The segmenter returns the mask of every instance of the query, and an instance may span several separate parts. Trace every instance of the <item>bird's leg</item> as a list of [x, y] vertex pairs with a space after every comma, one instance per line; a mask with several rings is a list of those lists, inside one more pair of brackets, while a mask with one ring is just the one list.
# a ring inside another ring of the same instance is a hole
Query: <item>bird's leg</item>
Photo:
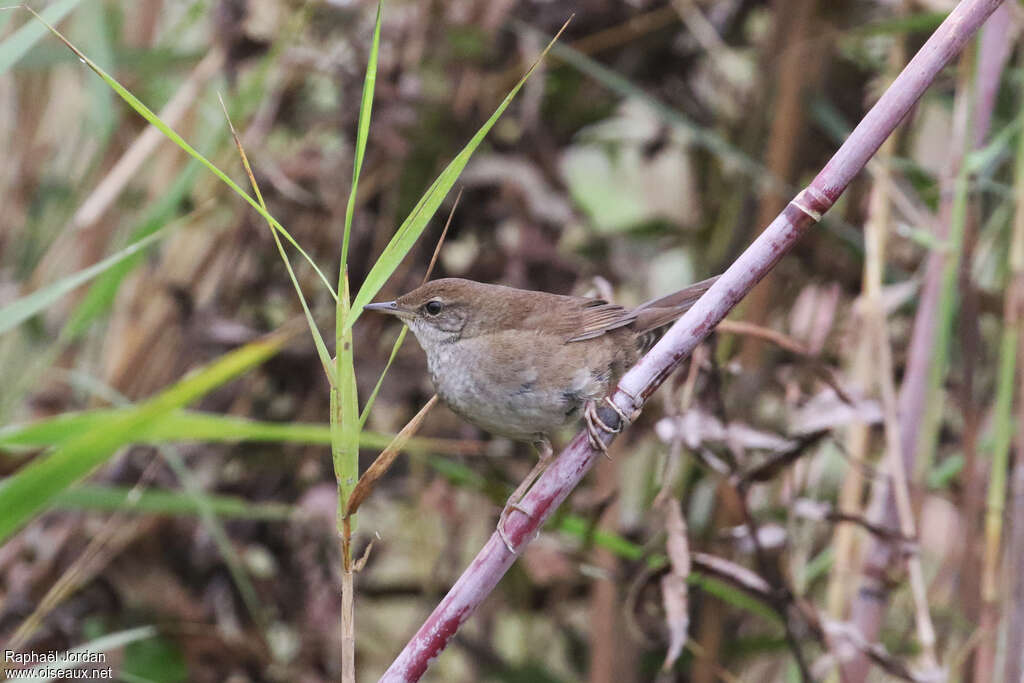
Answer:
[[545, 437], [535, 442], [534, 445], [538, 452], [538, 461], [526, 477], [508, 499], [499, 518], [497, 530], [508, 551], [514, 554], [514, 550], [504, 531], [504, 525], [513, 509], [532, 518], [532, 514], [518, 505], [535, 482], [551, 463], [553, 454], [553, 448], [549, 440]]
[[[606, 446], [598, 433], [599, 429], [609, 434], [615, 434], [621, 431], [621, 427], [617, 427], [613, 428], [605, 423], [597, 413], [597, 401], [587, 401], [583, 414], [587, 427], [588, 439], [591, 447], [602, 452], [606, 457], [610, 457]], [[614, 403], [605, 397], [605, 402], [611, 406], [624, 419], [626, 418]]]

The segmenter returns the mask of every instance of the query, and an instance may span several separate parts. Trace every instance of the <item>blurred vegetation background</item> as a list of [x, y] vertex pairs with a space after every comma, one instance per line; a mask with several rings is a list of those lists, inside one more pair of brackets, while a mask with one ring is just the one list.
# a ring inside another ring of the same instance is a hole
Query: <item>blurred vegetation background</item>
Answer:
[[[667, 384], [428, 672], [431, 681], [800, 680], [801, 673], [839, 681], [832, 649], [815, 634], [784, 626], [778, 612], [804, 604], [826, 624], [854, 623], [888, 653], [890, 668], [870, 667], [872, 681], [920, 670], [928, 654], [903, 559], [920, 558], [938, 665], [954, 680], [1019, 680], [1024, 639], [1024, 492], [1019, 329], [1024, 301], [1024, 144], [1020, 144], [1020, 6], [1011, 1], [932, 87], [900, 131], [824, 220], [730, 318], [737, 324], [712, 337]], [[393, 0], [384, 9], [373, 119], [355, 208], [349, 274], [354, 289], [434, 177], [476, 131], [571, 13], [570, 28], [473, 157], [458, 185], [464, 191], [434, 273], [554, 292], [599, 295], [630, 306], [720, 272], [812, 177], [953, 5], [945, 0], [659, 0], [546, 2]], [[123, 681], [325, 681], [340, 678], [340, 564], [335, 523], [337, 490], [328, 447], [328, 388], [316, 351], [301, 326], [280, 352], [178, 412], [131, 432], [131, 444], [0, 544], [0, 641], [19, 651], [105, 650]], [[264, 220], [203, 167], [151, 128], [63, 45], [22, 10], [0, 11], [0, 324], [0, 476], [11, 477], [63, 440], [83, 413], [93, 426], [303, 315]], [[245, 177], [217, 95], [222, 95], [272, 213], [327, 273], [337, 272], [362, 87], [377, 6], [369, 2], [276, 0], [56, 0], [32, 5], [202, 153], [244, 186]], [[359, 551], [376, 539], [356, 583], [358, 680], [375, 681], [491, 533], [503, 500], [534, 462], [529, 448], [489, 437], [438, 407], [360, 512]], [[784, 599], [773, 606], [697, 571], [686, 596], [689, 641], [681, 656], [662, 670], [672, 636], [664, 614], [665, 516], [658, 492], [681, 502], [690, 548], [753, 569]], [[398, 353], [368, 419], [363, 467], [433, 394], [420, 348], [409, 342]], [[354, 336], [359, 397], [371, 394], [399, 331], [394, 321], [366, 315]], [[917, 529], [908, 540], [887, 505], [885, 417], [899, 427]], [[409, 291], [423, 278], [443, 221], [439, 218], [389, 281], [380, 299]], [[307, 262], [291, 259], [320, 328], [331, 330], [335, 303]], [[876, 271], [892, 366], [879, 356], [863, 316]], [[20, 317], [15, 304], [55, 282], [69, 291]], [[751, 486], [737, 486], [734, 475], [781, 457], [782, 466]], [[122, 256], [83, 286], [67, 278], [114, 254]], [[886, 384], [900, 393], [898, 414], [883, 400]], [[143, 250], [121, 251], [155, 232]]]

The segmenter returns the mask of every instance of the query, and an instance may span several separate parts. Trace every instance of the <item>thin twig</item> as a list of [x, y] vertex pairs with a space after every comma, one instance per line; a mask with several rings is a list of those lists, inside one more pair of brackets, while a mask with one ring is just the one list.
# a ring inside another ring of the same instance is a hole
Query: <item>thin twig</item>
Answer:
[[421, 285], [426, 283], [429, 279], [432, 273], [438, 258], [442, 246], [444, 242], [450, 225], [463, 193], [463, 188], [460, 187], [449, 214], [441, 234], [436, 245], [429, 264], [422, 281]]
[[783, 623], [786, 641], [791, 650], [802, 679], [805, 683], [814, 680], [790, 618], [790, 607], [795, 604], [794, 594], [788, 582], [777, 565], [770, 559], [761, 542], [759, 527], [751, 511], [747, 497], [749, 486], [735, 475], [731, 479], [730, 484], [734, 487], [742, 518], [753, 546], [755, 561], [763, 576], [775, 576], [782, 584], [774, 586], [768, 597], [769, 603], [779, 615]]

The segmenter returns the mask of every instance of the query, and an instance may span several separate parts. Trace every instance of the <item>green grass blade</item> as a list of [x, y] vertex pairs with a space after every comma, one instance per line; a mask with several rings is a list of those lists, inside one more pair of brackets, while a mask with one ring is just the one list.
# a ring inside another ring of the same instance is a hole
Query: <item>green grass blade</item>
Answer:
[[138, 432], [156, 423], [161, 417], [194, 401], [221, 385], [266, 360], [279, 351], [287, 338], [283, 333], [243, 346], [192, 373], [159, 394], [118, 417], [64, 442], [51, 455], [36, 459], [5, 480], [0, 487], [0, 534], [0, 542], [5, 540], [32, 517], [50, 505], [59, 493], [84, 477], [111, 457], [117, 449], [132, 442]]
[[306, 259], [326, 286], [332, 297], [337, 298], [334, 288], [314, 261], [280, 223], [271, 215], [252, 197], [228, 176], [194, 148], [129, 91], [76, 47], [61, 33], [29, 8], [32, 13], [83, 62], [99, 76], [130, 106], [141, 116], [180, 148], [198, 161], [248, 203]]
[[[275, 243], [301, 305], [312, 337], [326, 375], [331, 386], [335, 384], [332, 359], [328, 351], [320, 331], [313, 317], [298, 280], [291, 265], [290, 261], [277, 233], [268, 222]], [[258, 185], [240, 139], [230, 119], [223, 99], [218, 96], [232, 136], [249, 180], [261, 208], [266, 209], [266, 204]]]
[[[231, 416], [181, 410], [171, 412], [131, 435], [131, 443], [159, 444], [181, 442], [227, 443], [248, 442], [308, 444], [327, 444], [331, 442], [329, 425], [313, 423], [286, 423], [266, 422]], [[23, 425], [12, 425], [0, 429], [0, 448], [12, 451], [55, 447], [87, 432], [101, 428], [104, 424], [124, 418], [133, 408], [114, 408], [62, 414]], [[403, 450], [418, 453], [449, 453], [458, 450], [458, 444], [452, 440], [421, 437], [412, 437]], [[392, 441], [395, 435], [363, 431], [360, 435], [359, 445], [363, 448], [382, 449]]]
[[[4, 73], [16, 63], [46, 34], [46, 26], [42, 26], [38, 23], [30, 21], [23, 25], [9, 37], [0, 44], [0, 74]], [[79, 4], [82, 0], [62, 0], [47, 7], [40, 15], [48, 24], [57, 24]]]
[[12, 329], [22, 322], [44, 310], [62, 297], [93, 278], [152, 244], [163, 237], [167, 229], [165, 228], [132, 244], [100, 262], [65, 277], [30, 294], [20, 298], [0, 309], [0, 334]]
[[[174, 473], [184, 490], [185, 496], [195, 507], [202, 524], [216, 545], [225, 563], [239, 593], [250, 614], [262, 631], [266, 631], [268, 621], [266, 612], [242, 562], [223, 525], [201, 485], [191, 473], [177, 449], [167, 444], [156, 447], [165, 462]], [[117, 406], [130, 407], [128, 399], [114, 388], [89, 378], [95, 389], [110, 397]], [[134, 501], [145, 492], [137, 486], [132, 489], [130, 501]]]
[[303, 444], [327, 444], [330, 440], [329, 425], [310, 423], [277, 423], [252, 420], [237, 417], [190, 411], [182, 411], [168, 415], [144, 434], [150, 443], [189, 440], [209, 443], [250, 441]]
[[[134, 491], [132, 487], [109, 486], [82, 484], [61, 492], [54, 502], [55, 508], [97, 510], [181, 516], [198, 516], [201, 507], [192, 494], [179, 491], [146, 490]], [[217, 516], [239, 519], [279, 521], [291, 519], [296, 512], [293, 506], [274, 503], [252, 503], [241, 498], [231, 496], [203, 494], [202, 499]]]
[[[362, 423], [358, 415], [358, 394], [356, 381], [351, 329], [349, 318], [351, 313], [347, 263], [350, 236], [359, 179], [367, 142], [378, 60], [382, 11], [382, 3], [378, 3], [373, 39], [365, 76], [358, 123], [351, 189], [346, 210], [340, 260], [336, 314], [336, 363], [334, 371], [337, 382], [331, 392], [331, 451], [339, 491], [338, 528], [344, 538], [348, 539], [355, 526], [355, 519], [348, 519], [348, 533], [343, 532], [343, 513], [347, 508], [349, 498], [358, 480], [358, 455]], [[347, 545], [342, 551], [349, 553]], [[346, 567], [349, 559], [346, 554]]]
[[379, 1], [377, 11], [373, 38], [365, 76], [358, 123], [353, 170], [353, 175], [349, 199], [346, 210], [340, 262], [342, 271], [346, 268], [350, 237], [359, 177], [365, 153], [371, 116], [378, 60], [382, 12], [382, 4]]
[[1004, 524], [1021, 523], [1011, 517], [1005, 517], [1008, 482], [1012, 471], [1010, 462], [1011, 442], [1021, 426], [1014, 418], [1014, 396], [1018, 379], [1017, 356], [1020, 351], [1019, 340], [1024, 328], [1020, 306], [1021, 289], [1024, 285], [1024, 188], [1024, 134], [1018, 139], [1014, 171], [1015, 196], [1017, 200], [1008, 254], [1008, 278], [1004, 296], [1004, 327], [1002, 331], [992, 421], [991, 456], [984, 528], [985, 546], [981, 585], [981, 597], [984, 604], [997, 599], [1000, 593], [998, 576], [1000, 564], [1000, 555], [1011, 551], [1012, 543], [1003, 549]]
[[352, 311], [345, 323], [346, 329], [350, 329], [362, 312], [362, 307], [373, 299], [421, 235], [481, 142], [507, 108], [515, 96], [555, 44], [565, 27], [564, 25], [526, 73], [507, 95], [487, 121], [442, 172], [419, 201], [399, 228], [367, 276], [352, 304]]

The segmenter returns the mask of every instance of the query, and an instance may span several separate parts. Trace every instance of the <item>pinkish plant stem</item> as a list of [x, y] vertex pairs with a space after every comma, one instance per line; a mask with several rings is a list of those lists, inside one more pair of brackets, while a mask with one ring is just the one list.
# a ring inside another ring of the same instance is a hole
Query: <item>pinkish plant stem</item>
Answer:
[[[637, 413], [651, 394], [818, 219], [828, 210], [913, 106], [946, 63], [957, 54], [1002, 0], [965, 0], [956, 7], [905, 68], [810, 185], [800, 192], [705, 294], [622, 379], [611, 400], [627, 414]], [[495, 532], [381, 678], [383, 682], [418, 681], [432, 660], [440, 654], [463, 623], [487, 597], [516, 558]], [[544, 523], [587, 473], [600, 453], [589, 446], [585, 432], [580, 432], [538, 480], [519, 504], [527, 513], [511, 515], [505, 527], [506, 536], [517, 554], [539, 531]], [[607, 409], [601, 418], [614, 424], [616, 415]]]

